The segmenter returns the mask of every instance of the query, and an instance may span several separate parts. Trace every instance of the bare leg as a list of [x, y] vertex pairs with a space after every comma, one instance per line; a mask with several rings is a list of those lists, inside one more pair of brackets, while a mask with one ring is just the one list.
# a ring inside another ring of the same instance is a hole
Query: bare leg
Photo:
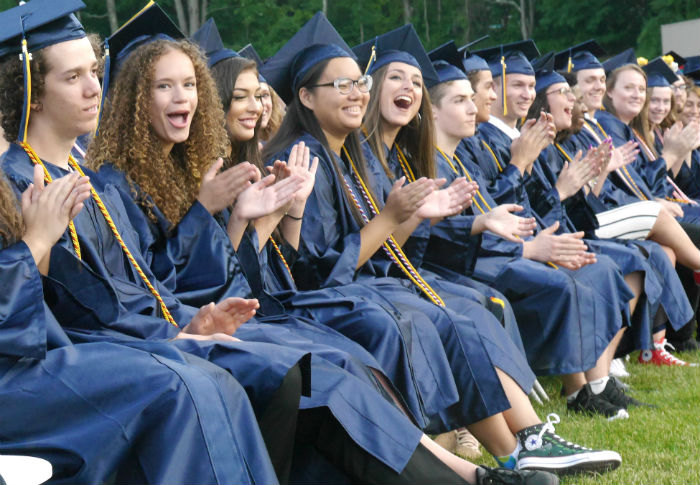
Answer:
[[525, 428], [538, 424], [542, 422], [533, 408], [531, 402], [528, 397], [513, 379], [508, 374], [497, 368], [496, 370], [504, 390], [512, 407], [503, 412], [504, 417], [512, 434]]
[[630, 315], [634, 312], [637, 303], [643, 289], [643, 281], [642, 276], [640, 272], [634, 272], [629, 274], [624, 277], [627, 284], [630, 289], [633, 292], [634, 296], [630, 301], [629, 304]]
[[672, 249], [676, 256], [678, 262], [692, 270], [700, 270], [700, 251], [694, 244], [680, 225], [666, 210], [662, 208], [654, 225], [646, 238]]
[[596, 363], [595, 367], [585, 372], [586, 378], [589, 382], [609, 375], [610, 365], [614, 357], [615, 352], [623, 335], [625, 329], [621, 328], [598, 359]]
[[432, 440], [426, 435], [422, 435], [420, 442], [441, 461], [464, 479], [470, 483], [476, 483], [476, 472], [477, 466], [470, 462], [462, 459], [446, 450]]
[[499, 413], [467, 426], [467, 428], [490, 453], [495, 456], [505, 456], [511, 453], [516, 447], [517, 441], [506, 420], [503, 413]]
[[582, 388], [587, 382], [585, 374], [582, 372], [578, 372], [578, 373], [562, 375], [561, 377], [563, 382], [565, 395], [568, 396], [572, 394]]

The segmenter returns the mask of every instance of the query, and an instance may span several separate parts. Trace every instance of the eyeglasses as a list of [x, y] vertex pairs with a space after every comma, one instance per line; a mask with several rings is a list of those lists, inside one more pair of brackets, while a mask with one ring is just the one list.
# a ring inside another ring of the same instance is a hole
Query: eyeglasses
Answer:
[[674, 92], [683, 91], [687, 90], [687, 85], [685, 84], [682, 84], [678, 85], [671, 85], [671, 87]]
[[355, 80], [343, 77], [338, 78], [331, 82], [313, 85], [308, 87], [320, 87], [333, 86], [341, 95], [348, 95], [353, 91], [354, 87], [357, 87], [358, 91], [362, 93], [368, 93], [373, 85], [373, 81], [371, 75], [364, 75]]
[[567, 97], [571, 95], [574, 95], [572, 90], [570, 87], [566, 86], [558, 89], [547, 92], [546, 93], [547, 95], [556, 93], [564, 96]]

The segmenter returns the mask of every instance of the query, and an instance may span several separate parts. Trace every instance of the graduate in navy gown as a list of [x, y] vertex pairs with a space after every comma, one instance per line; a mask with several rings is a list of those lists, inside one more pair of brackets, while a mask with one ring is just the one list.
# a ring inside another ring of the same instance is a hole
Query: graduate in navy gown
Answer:
[[51, 247], [63, 233], [71, 217], [81, 210], [84, 199], [90, 195], [88, 180], [75, 173], [45, 187], [41, 167], [36, 167], [35, 182], [22, 196], [22, 218], [16, 208], [16, 198], [4, 180], [0, 177], [0, 273], [5, 289], [0, 296], [0, 405], [2, 409], [0, 453], [5, 454], [26, 454], [47, 459], [53, 467], [52, 483], [101, 483], [113, 479], [120, 483], [276, 483], [276, 478], [260, 435], [255, 426], [255, 416], [242, 388], [227, 372], [206, 362], [173, 349], [157, 354], [108, 343], [72, 344], [44, 302], [41, 274], [49, 268]]
[[[257, 301], [230, 298], [198, 310], [181, 304], [152, 274], [141, 252], [135, 229], [129, 224], [127, 211], [115, 190], [108, 187], [101, 194], [94, 190], [80, 213], [52, 251], [49, 273], [44, 279], [46, 299], [63, 327], [75, 341], [108, 341], [164, 353], [178, 349], [207, 358], [237, 376], [250, 396], [278, 474], [284, 480], [291, 464], [291, 443], [295, 440], [296, 409], [277, 405], [276, 390], [283, 388], [291, 375], [300, 375], [296, 365], [301, 361], [304, 374], [292, 389], [308, 388], [308, 353], [267, 343], [240, 341], [230, 335], [254, 313]], [[297, 433], [353, 479], [377, 483], [402, 483], [428, 480], [428, 476], [450, 483], [464, 483], [462, 479], [419, 443], [422, 434], [398, 410], [378, 396], [373, 388], [322, 359], [313, 358], [310, 369], [317, 378], [311, 381], [311, 393], [301, 405], [318, 411], [303, 414]], [[79, 81], [60, 94], [50, 90], [55, 86], [48, 77], [45, 90], [35, 90], [34, 102], [43, 106], [29, 121], [27, 129], [7, 153], [2, 164], [17, 192], [30, 186], [35, 164], [42, 165], [48, 182], [66, 176], [70, 170], [83, 171], [70, 152], [78, 134], [94, 129], [99, 98], [94, 52], [75, 16], [67, 14], [83, 6], [81, 2], [66, 3], [60, 27], [76, 36], [71, 40], [58, 40], [43, 51], [36, 43], [43, 35], [30, 36], [29, 45], [36, 63], [48, 58], [52, 67], [69, 62]], [[182, 112], [177, 113], [173, 124], [161, 110], [160, 126], [170, 137], [180, 134]], [[13, 55], [3, 63], [3, 69], [16, 73], [1, 88], [22, 91]], [[175, 84], [176, 98], [194, 90], [194, 80], [189, 77]], [[3, 103], [3, 123], [20, 126], [18, 114]], [[58, 115], [62, 118], [61, 131], [45, 123]], [[2, 14], [16, 21], [21, 12], [8, 11]], [[43, 2], [33, 2], [23, 8], [42, 7]], [[171, 85], [166, 82], [156, 86], [167, 92]], [[277, 422], [264, 419], [271, 413], [277, 415]], [[35, 67], [33, 80], [40, 77]], [[6, 45], [19, 45], [19, 40]], [[183, 54], [175, 50], [169, 54]]]
[[[452, 418], [446, 424], [456, 427], [479, 420], [471, 427], [491, 442], [493, 454], [499, 454], [505, 465], [515, 465], [522, 469], [529, 467], [527, 452], [520, 453], [519, 441], [533, 430], [551, 430], [551, 425], [541, 424], [517, 382], [486, 363], [495, 359], [510, 372], [510, 359], [523, 360], [512, 345], [513, 354], [506, 359], [491, 340], [500, 332], [501, 346], [509, 341], [502, 328], [477, 333], [475, 324], [447, 308], [439, 295], [421, 277], [402, 252], [397, 241], [387, 237], [415, 212], [433, 188], [426, 180], [404, 187], [398, 182], [380, 213], [371, 195], [358, 132], [368, 102], [371, 78], [364, 76], [345, 43], [327, 44], [315, 35], [323, 17], [319, 13], [264, 65], [263, 75], [287, 103], [288, 110], [278, 133], [266, 146], [263, 155], [268, 161], [286, 157], [294, 144], [304, 141], [319, 162], [314, 189], [306, 204], [300, 242], [300, 258], [292, 269], [298, 284], [307, 287], [331, 286], [346, 281], [358, 281], [419, 312], [430, 315], [441, 334], [455, 378], [463, 393], [453, 415], [443, 413], [441, 419]], [[520, 414], [532, 424], [522, 429], [510, 430], [499, 410]], [[572, 465], [546, 458], [531, 466], [564, 469]], [[389, 271], [400, 266], [405, 269], [404, 277], [390, 276]], [[464, 358], [476, 366], [465, 374]], [[604, 452], [610, 466], [616, 453]], [[593, 452], [589, 457], [595, 461], [603, 456]], [[458, 343], [469, 351], [465, 352], [454, 346]]]
[[[514, 306], [529, 360], [534, 369], [543, 374], [565, 374], [565, 392], [570, 393], [581, 387], [580, 381], [593, 380], [608, 374], [607, 345], [619, 327], [616, 304], [606, 311], [603, 307], [611, 305], [606, 299], [616, 291], [614, 280], [611, 287], [602, 288], [603, 280], [597, 278], [592, 266], [572, 270], [549, 263], [550, 252], [542, 249], [549, 239], [558, 237], [538, 230], [538, 237], [521, 236], [522, 239], [498, 237], [494, 234], [483, 234], [475, 265], [475, 274], [503, 289]], [[462, 175], [484, 187], [486, 183], [474, 159], [489, 155], [480, 151], [479, 141], [473, 138], [476, 120], [488, 120], [488, 112], [482, 108], [480, 112], [473, 101], [474, 93], [464, 71], [464, 63], [455, 46], [448, 44], [431, 53], [431, 57], [442, 59], [434, 63], [440, 79], [430, 90], [435, 119], [438, 172], [450, 180]], [[485, 62], [471, 55], [467, 63], [474, 83], [480, 88], [482, 100], [489, 98], [491, 74]], [[459, 237], [447, 226], [434, 234], [441, 247], [449, 245], [449, 254], [467, 257], [470, 241]], [[506, 211], [507, 207], [498, 206], [485, 189], [477, 189], [470, 212], [478, 217]], [[464, 270], [449, 258], [435, 254], [433, 266], [447, 276]], [[455, 226], [464, 215], [450, 218]]]

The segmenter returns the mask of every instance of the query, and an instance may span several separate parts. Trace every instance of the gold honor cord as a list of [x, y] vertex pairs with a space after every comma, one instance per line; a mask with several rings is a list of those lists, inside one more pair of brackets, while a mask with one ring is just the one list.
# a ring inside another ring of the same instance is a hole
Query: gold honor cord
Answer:
[[[52, 183], [52, 178], [44, 164], [33, 149], [25, 141], [17, 142], [24, 150], [34, 164], [42, 167], [44, 174], [44, 180], [46, 184]], [[73, 221], [71, 220], [68, 225], [69, 233], [74, 250], [78, 258], [82, 260], [81, 254], [81, 250], [76, 230]]]
[[[392, 235], [389, 236], [382, 246], [387, 255], [418, 288], [435, 304], [441, 307], [445, 307], [445, 303], [441, 298], [420, 275], [410, 262]], [[358, 183], [361, 192], [368, 206], [375, 216], [379, 212], [378, 207], [370, 195], [366, 185], [359, 175], [355, 165], [344, 145], [342, 149], [350, 164], [353, 172], [354, 177]], [[365, 224], [370, 221], [365, 213], [359, 201], [355, 196], [347, 180], [344, 181], [349, 194], [364, 220]]]
[[26, 112], [24, 113], [23, 128], [21, 135], [22, 136], [21, 141], [24, 142], [27, 138], [28, 125], [31, 106], [31, 72], [30, 61], [31, 55], [28, 51], [27, 41], [24, 37], [21, 42], [22, 46], [22, 58], [25, 78], [26, 98]]
[[293, 282], [295, 280], [294, 279], [290, 268], [278, 245], [272, 236], [270, 236], [269, 240], [271, 243], [277, 255], [278, 255], [286, 269]]
[[482, 143], [484, 146], [489, 152], [493, 158], [500, 173], [504, 170], [500, 163], [497, 157], [490, 146], [484, 141], [482, 139]]
[[[165, 320], [177, 327], [176, 323], [156, 288], [152, 285], [124, 242], [109, 212], [96, 191], [91, 186], [91, 195], [104, 217], [111, 230], [129, 261], [158, 302]], [[45, 166], [33, 150], [28, 144], [21, 142], [20, 144], [32, 161], [33, 163], [41, 165], [44, 170], [45, 178], [48, 177], [47, 183], [52, 181]], [[80, 248], [79, 243], [75, 229], [71, 220], [69, 227], [74, 247], [79, 258], [80, 256]], [[81, 176], [85, 176], [80, 166], [70, 154], [69, 156], [69, 163], [71, 167], [78, 172]]]
[[[473, 179], [466, 168], [457, 155], [454, 155], [454, 159], [459, 165], [463, 172], [465, 176], [469, 181], [473, 181]], [[447, 161], [450, 166], [456, 175], [457, 174], [459, 177], [459, 172], [455, 166], [452, 162], [440, 148], [436, 146], [438, 150]], [[484, 205], [489, 211], [492, 209], [489, 205], [485, 200], [479, 189], [477, 189], [477, 195], [482, 201]], [[486, 214], [485, 213], [484, 209], [479, 206], [478, 202], [474, 200], [476, 207], [480, 210], [482, 214]], [[555, 269], [558, 269], [558, 266], [551, 262], [545, 263]], [[496, 301], [495, 297], [491, 297], [492, 300]]]

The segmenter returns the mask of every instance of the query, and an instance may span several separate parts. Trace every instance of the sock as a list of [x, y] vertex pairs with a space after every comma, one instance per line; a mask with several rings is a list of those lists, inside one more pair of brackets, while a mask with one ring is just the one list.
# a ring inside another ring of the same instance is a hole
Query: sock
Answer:
[[581, 388], [576, 391], [566, 396], [566, 398], [567, 402], [571, 402], [575, 400], [582, 388]]
[[598, 379], [589, 382], [590, 387], [593, 394], [599, 394], [603, 391], [607, 384], [609, 380], [609, 376], [605, 376]]
[[519, 439], [516, 439], [516, 446], [514, 450], [511, 454], [505, 456], [499, 457], [494, 456], [494, 458], [500, 467], [512, 470], [514, 470], [517, 464], [517, 459], [518, 455], [522, 448]]

